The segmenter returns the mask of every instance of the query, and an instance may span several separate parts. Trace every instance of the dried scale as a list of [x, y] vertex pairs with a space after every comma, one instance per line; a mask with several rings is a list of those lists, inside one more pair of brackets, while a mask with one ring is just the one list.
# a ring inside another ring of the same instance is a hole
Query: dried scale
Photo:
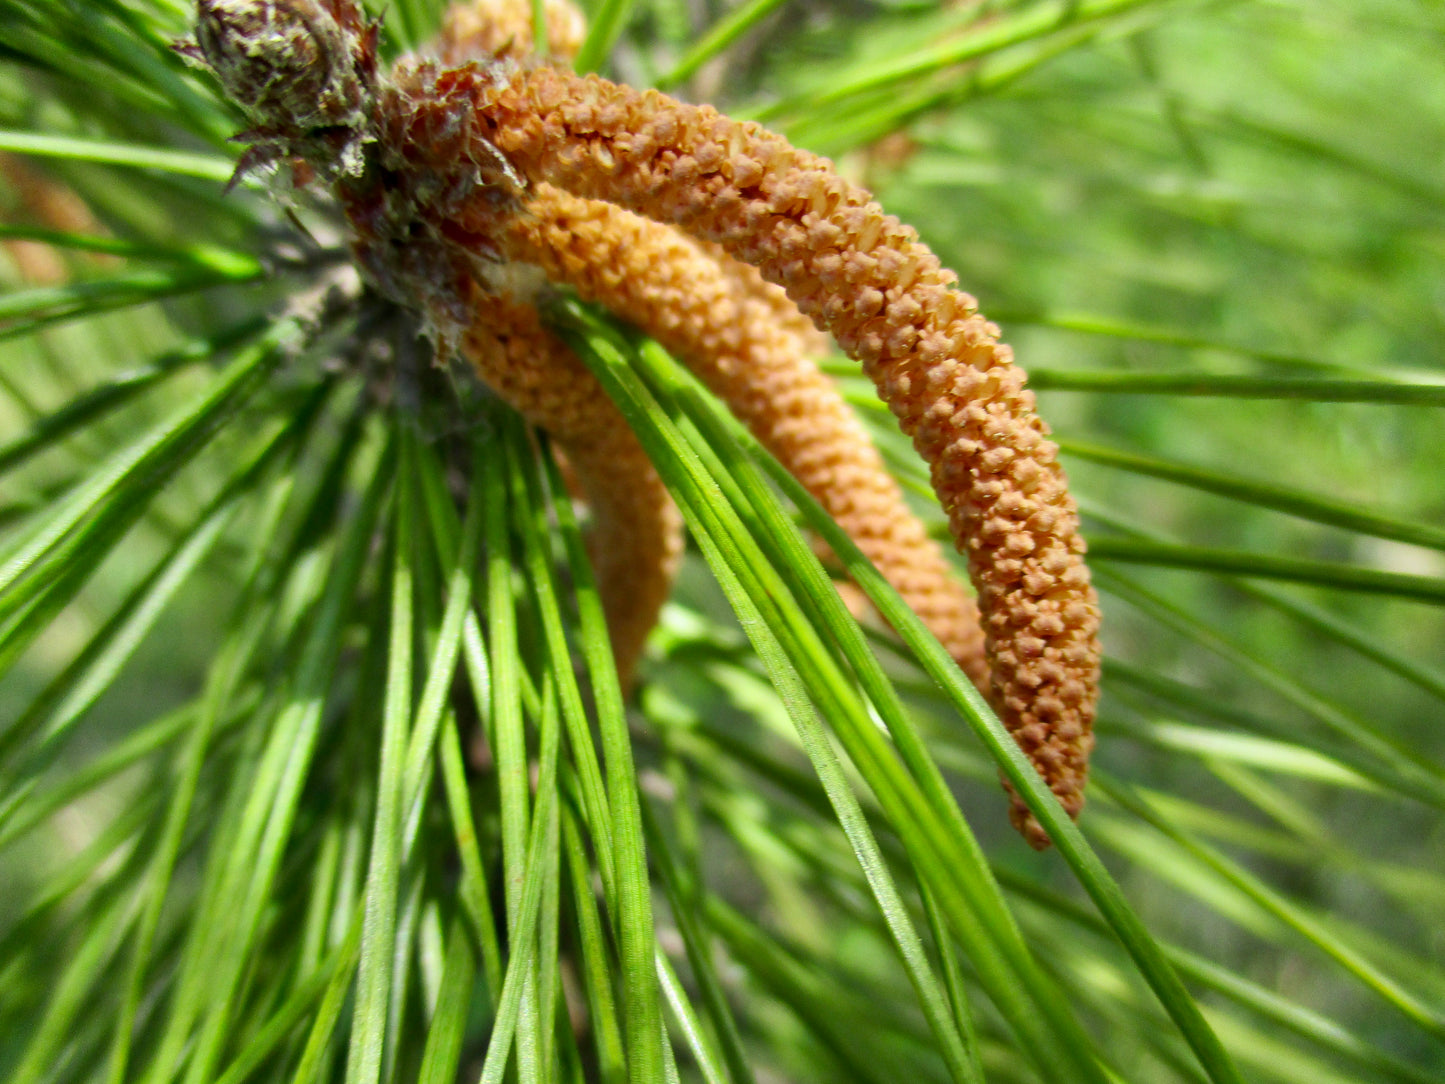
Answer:
[[[382, 74], [375, 62], [375, 34], [349, 0], [201, 0], [197, 41], [181, 48], [207, 65], [256, 122], [242, 169], [282, 163], [295, 183], [330, 181], [354, 230], [357, 261], [379, 289], [417, 311], [443, 355], [459, 346], [506, 399], [557, 437], [577, 465], [587, 446], [568, 426], [615, 426], [610, 418], [578, 420], [576, 390], [595, 406], [596, 392], [575, 361], [554, 350], [532, 350], [520, 374], [507, 369], [522, 354], [509, 345], [545, 335], [529, 303], [540, 283], [527, 264], [632, 319], [692, 364], [851, 530], [893, 531], [921, 554], [905, 508], [849, 523], [835, 506], [842, 493], [867, 493], [849, 468], [812, 449], [804, 420], [789, 432], [766, 400], [829, 420], [834, 444], [866, 473], [877, 461], [855, 420], [832, 412], [827, 393], [795, 375], [807, 337], [770, 291], [731, 261], [753, 266], [862, 365], [925, 461], [978, 594], [988, 673], [986, 692], [1010, 731], [1071, 815], [1082, 808], [1098, 682], [1098, 603], [1089, 581], [1075, 508], [1052, 442], [1007, 346], [913, 232], [819, 159], [757, 125], [733, 121], [714, 110], [533, 63], [493, 58], [454, 65], [415, 57]], [[706, 281], [696, 313], [664, 271], [632, 284], [610, 276], [602, 255], [630, 248], [684, 263]], [[924, 618], [962, 630], [950, 648], [970, 670], [971, 609], [960, 591], [933, 613], [908, 574], [870, 554]], [[459, 32], [460, 13], [442, 50], [464, 56], [468, 34], [514, 56], [522, 31], [503, 38]], [[1016, 796], [1011, 818], [1035, 847], [1048, 839]], [[598, 485], [578, 470], [591, 501], [606, 500]], [[885, 509], [897, 489], [875, 494]], [[745, 317], [719, 326], [724, 311]]]

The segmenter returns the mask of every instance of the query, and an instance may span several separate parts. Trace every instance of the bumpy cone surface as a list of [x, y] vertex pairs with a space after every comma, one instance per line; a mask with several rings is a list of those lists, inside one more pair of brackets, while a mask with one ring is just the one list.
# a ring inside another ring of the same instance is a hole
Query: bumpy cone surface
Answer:
[[[474, 100], [488, 139], [525, 177], [675, 224], [759, 268], [863, 365], [924, 459], [978, 592], [991, 669], [991, 698], [1009, 730], [1072, 815], [1082, 807], [1098, 681], [1098, 605], [1082, 558], [1085, 549], [1057, 453], [1008, 348], [997, 341], [997, 329], [977, 314], [974, 299], [953, 289], [956, 277], [903, 225], [819, 159], [755, 124], [734, 122], [709, 107], [688, 106], [655, 92], [641, 93], [597, 78], [543, 69], [498, 73], [476, 82]], [[1037, 846], [1048, 840], [1016, 798], [1012, 819]]]
[[[542, 183], [521, 215], [510, 216], [499, 228], [499, 243], [507, 258], [539, 266], [550, 281], [566, 283], [646, 331], [690, 366], [836, 519], [974, 679], [986, 681], [987, 668], [974, 602], [909, 508], [862, 427], [827, 376], [798, 352], [799, 337], [779, 323], [770, 300], [741, 284], [700, 245], [675, 230], [600, 202], [576, 198]], [[479, 225], [464, 215], [458, 220], [469, 230]]]

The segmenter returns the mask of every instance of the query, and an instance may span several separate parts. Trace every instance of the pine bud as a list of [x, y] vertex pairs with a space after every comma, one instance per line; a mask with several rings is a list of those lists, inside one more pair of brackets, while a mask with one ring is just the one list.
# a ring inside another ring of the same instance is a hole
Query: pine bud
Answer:
[[282, 158], [300, 158], [326, 178], [357, 173], [361, 170], [360, 147], [371, 138], [369, 130], [376, 80], [376, 25], [364, 22], [358, 8], [345, 0], [198, 0], [195, 39], [176, 43], [177, 52], [213, 73], [228, 96], [247, 112], [255, 126], [237, 137], [257, 145], [238, 172]]

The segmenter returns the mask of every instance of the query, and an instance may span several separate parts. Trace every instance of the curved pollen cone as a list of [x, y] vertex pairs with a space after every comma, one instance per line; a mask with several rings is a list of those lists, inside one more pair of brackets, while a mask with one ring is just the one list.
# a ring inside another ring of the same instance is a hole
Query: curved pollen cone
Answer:
[[[1003, 722], [1072, 816], [1082, 808], [1099, 677], [1098, 605], [1083, 558], [1085, 548], [1065, 478], [1022, 372], [989, 323], [913, 231], [882, 211], [867, 192], [837, 176], [828, 161], [794, 148], [777, 134], [674, 99], [549, 69], [509, 72], [503, 81], [477, 85], [477, 112], [491, 125], [487, 137], [524, 176], [677, 225], [757, 267], [858, 360], [930, 466], [932, 481], [978, 592], [991, 668], [991, 699]], [[1012, 819], [1034, 846], [1046, 846], [1048, 838], [1015, 796]]]
[[[689, 365], [849, 533], [981, 689], [987, 690], [988, 671], [976, 606], [905, 501], [865, 432], [832, 383], [807, 359], [826, 350], [827, 339], [781, 290], [716, 244], [701, 242], [604, 202], [580, 200], [544, 183], [517, 217], [498, 212], [496, 201], [482, 195], [471, 214], [458, 214], [456, 224], [465, 232], [497, 242], [504, 258], [539, 265], [550, 280], [568, 285], [643, 329]], [[532, 12], [525, 0], [481, 0], [451, 9], [435, 47], [445, 61], [527, 58], [532, 48]], [[552, 57], [565, 60], [574, 56], [585, 29], [580, 11], [565, 0], [549, 0], [545, 9]]]
[[[864, 431], [831, 382], [807, 358], [826, 349], [827, 340], [778, 287], [716, 245], [695, 241], [673, 229], [605, 203], [577, 199], [543, 184], [518, 215], [485, 192], [452, 221], [458, 232], [497, 244], [501, 259], [539, 265], [549, 280], [569, 285], [644, 330], [685, 361], [833, 515], [981, 688], [986, 688], [988, 671], [974, 602], [909, 508]], [[531, 5], [513, 0], [485, 0], [451, 8], [434, 49], [448, 63], [480, 58], [523, 59], [532, 51]], [[552, 56], [568, 60], [580, 44], [584, 27], [579, 10], [561, 0], [546, 5]]]
[[567, 284], [640, 328], [685, 362], [834, 517], [975, 681], [986, 687], [988, 671], [974, 602], [906, 502], [861, 425], [832, 382], [798, 350], [798, 337], [777, 321], [774, 303], [714, 261], [707, 248], [676, 230], [598, 201], [581, 199], [541, 183], [521, 214], [493, 223], [491, 205], [482, 202], [475, 220], [464, 214], [457, 221], [466, 228], [494, 232], [507, 260], [538, 265], [549, 280]]
[[486, 295], [478, 287], [471, 300], [471, 322], [462, 333], [460, 351], [487, 385], [533, 424], [548, 432], [567, 458], [591, 512], [590, 555], [608, 621], [614, 656], [624, 688], [630, 683], [647, 638], [669, 593], [684, 548], [681, 517], [634, 434], [595, 380], [570, 350], [542, 326], [536, 310], [509, 294]]

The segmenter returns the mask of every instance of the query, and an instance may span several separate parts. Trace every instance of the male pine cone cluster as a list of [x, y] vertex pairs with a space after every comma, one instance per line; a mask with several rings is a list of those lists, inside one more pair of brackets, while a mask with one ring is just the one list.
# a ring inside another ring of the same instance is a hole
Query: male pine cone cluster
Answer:
[[[293, 140], [290, 152], [334, 185], [355, 232], [358, 261], [382, 289], [418, 310], [443, 344], [458, 344], [496, 391], [558, 439], [575, 467], [600, 528], [616, 546], [633, 516], [639, 532], [623, 549], [650, 562], [642, 589], [636, 559], [598, 568], [621, 665], [630, 667], [663, 599], [677, 555], [675, 517], [639, 449], [575, 358], [543, 328], [532, 305], [539, 282], [567, 285], [639, 326], [688, 363], [831, 512], [967, 670], [1071, 815], [1082, 807], [1099, 670], [1098, 603], [1089, 582], [1076, 513], [1052, 444], [1008, 347], [913, 232], [818, 159], [758, 125], [530, 60], [530, 7], [506, 0], [453, 9], [433, 58], [408, 58], [384, 75], [375, 74], [374, 47], [349, 0], [199, 0], [202, 47], [218, 21], [258, 7], [311, 33], [331, 51], [340, 26], [354, 43], [354, 60], [337, 68], [348, 109], [355, 81], [371, 79], [365, 119], [347, 149], [362, 143], [368, 166], [314, 162], [315, 141]], [[853, 414], [807, 356], [818, 341], [798, 319], [799, 310], [860, 362], [925, 460], [978, 594], [977, 610], [907, 507]], [[565, 58], [581, 39], [581, 21], [565, 2], [546, 5], [551, 56]], [[1048, 839], [1016, 796], [1011, 819], [1036, 847]], [[253, 138], [285, 145], [274, 117]]]

